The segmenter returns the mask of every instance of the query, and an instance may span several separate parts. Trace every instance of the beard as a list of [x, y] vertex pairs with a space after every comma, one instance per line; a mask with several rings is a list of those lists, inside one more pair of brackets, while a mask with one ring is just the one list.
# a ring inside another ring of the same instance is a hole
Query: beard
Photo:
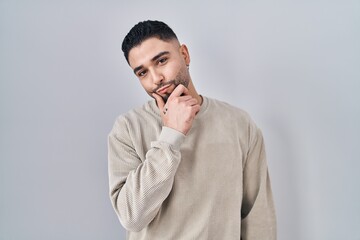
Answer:
[[[189, 84], [190, 79], [186, 71], [187, 70], [180, 70], [175, 79], [165, 82], [161, 83], [158, 87], [153, 90], [153, 93], [160, 95], [157, 92], [157, 90], [164, 86], [169, 85], [174, 85], [174, 90], [178, 85], [183, 84], [187, 89]], [[161, 96], [164, 101], [164, 103], [166, 103], [172, 92], [170, 93], [165, 93], [165, 95], [163, 96]]]

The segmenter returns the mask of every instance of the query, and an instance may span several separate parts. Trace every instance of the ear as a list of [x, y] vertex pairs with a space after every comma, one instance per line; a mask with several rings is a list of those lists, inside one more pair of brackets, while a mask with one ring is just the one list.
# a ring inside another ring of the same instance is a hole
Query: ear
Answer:
[[190, 64], [190, 57], [188, 49], [186, 45], [184, 44], [182, 44], [179, 49], [180, 53], [184, 60], [187, 66], [188, 65]]

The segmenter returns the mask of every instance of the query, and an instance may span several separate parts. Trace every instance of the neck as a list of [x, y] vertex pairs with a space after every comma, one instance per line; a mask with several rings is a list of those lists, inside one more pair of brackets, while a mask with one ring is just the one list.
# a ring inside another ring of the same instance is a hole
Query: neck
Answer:
[[188, 88], [189, 92], [189, 96], [190, 95], [195, 98], [196, 98], [199, 104], [202, 105], [203, 100], [201, 96], [201, 95], [198, 94], [191, 80], [189, 82]]

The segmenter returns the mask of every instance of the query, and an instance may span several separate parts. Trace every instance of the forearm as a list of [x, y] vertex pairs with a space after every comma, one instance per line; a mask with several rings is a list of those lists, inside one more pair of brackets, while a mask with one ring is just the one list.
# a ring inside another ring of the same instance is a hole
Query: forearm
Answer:
[[124, 166], [116, 166], [116, 161], [113, 165], [112, 170], [114, 173], [110, 185], [113, 186], [111, 190], [111, 200], [115, 210], [123, 226], [130, 231], [140, 231], [150, 223], [159, 211], [162, 203], [168, 196], [172, 188], [175, 174], [181, 159], [180, 150], [180, 146], [185, 136], [168, 128], [164, 128], [158, 140], [153, 142], [150, 149], [146, 155], [146, 159], [134, 169], [128, 172], [125, 182], [120, 188], [120, 184], [122, 181], [121, 174], [116, 178], [116, 170]]
[[241, 224], [241, 234], [242, 240], [262, 239], [271, 240], [277, 240], [277, 235], [276, 216], [269, 176], [266, 169], [265, 171], [264, 178], [261, 183], [259, 190], [256, 196], [256, 200], [251, 202], [251, 204], [243, 204], [252, 207], [249, 209], [243, 209], [243, 211], [248, 211], [246, 215], [242, 217]]

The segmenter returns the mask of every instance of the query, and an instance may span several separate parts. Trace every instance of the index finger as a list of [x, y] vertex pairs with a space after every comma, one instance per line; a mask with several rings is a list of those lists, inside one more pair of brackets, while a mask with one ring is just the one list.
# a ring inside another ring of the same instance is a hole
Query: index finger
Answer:
[[183, 84], [179, 84], [173, 91], [169, 97], [169, 98], [174, 97], [178, 97], [182, 95], [182, 94], [184, 95], [188, 95], [188, 90]]
[[159, 108], [162, 113], [163, 111], [163, 109], [165, 104], [161, 96], [155, 93], [152, 94], [152, 95], [155, 99]]

